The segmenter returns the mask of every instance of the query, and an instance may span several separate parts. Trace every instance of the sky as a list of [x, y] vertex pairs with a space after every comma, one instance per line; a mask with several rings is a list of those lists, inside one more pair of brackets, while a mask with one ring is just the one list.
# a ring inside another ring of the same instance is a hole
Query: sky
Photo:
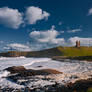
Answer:
[[81, 45], [92, 46], [92, 0], [0, 0], [0, 51], [8, 50], [12, 50], [29, 51], [46, 49], [58, 46], [74, 46], [76, 41], [77, 40], [81, 41]]

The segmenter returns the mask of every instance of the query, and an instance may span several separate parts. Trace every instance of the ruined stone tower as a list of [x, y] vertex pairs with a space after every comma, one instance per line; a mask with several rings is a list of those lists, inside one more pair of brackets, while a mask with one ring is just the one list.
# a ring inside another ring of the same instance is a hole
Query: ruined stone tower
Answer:
[[76, 47], [80, 47], [80, 41], [77, 40], [76, 43]]

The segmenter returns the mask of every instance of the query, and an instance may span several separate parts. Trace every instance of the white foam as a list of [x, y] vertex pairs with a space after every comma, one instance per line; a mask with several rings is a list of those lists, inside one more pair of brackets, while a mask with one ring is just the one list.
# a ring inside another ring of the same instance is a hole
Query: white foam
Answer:
[[1, 71], [0, 74], [0, 78], [5, 77], [7, 77], [10, 73], [11, 72], [5, 71]]
[[[4, 87], [8, 85], [10, 87], [15, 87], [16, 89], [16, 87], [20, 88], [25, 86], [21, 85], [23, 86], [17, 84], [10, 81], [3, 77], [7, 77], [9, 73], [10, 72], [4, 71], [2, 70], [8, 67], [15, 66], [23, 66], [27, 68], [28, 69], [45, 69], [49, 68], [51, 69], [55, 69], [64, 73], [60, 75], [46, 76], [49, 77], [52, 79], [54, 79], [54, 80], [59, 82], [60, 83], [65, 83], [70, 82], [68, 81], [74, 82], [79, 79], [86, 79], [91, 77], [92, 73], [92, 62], [87, 62], [75, 60], [73, 60], [69, 62], [69, 59], [68, 62], [61, 62], [52, 60], [49, 58], [27, 58], [23, 57], [9, 58], [2, 57], [1, 59], [0, 57], [0, 71], [1, 69], [0, 74], [0, 86]], [[49, 85], [47, 84], [51, 85], [54, 83], [52, 82], [51, 82], [44, 80], [38, 80], [39, 81], [34, 81], [27, 85], [31, 87], [33, 84], [37, 86], [38, 86], [40, 85], [38, 84], [43, 84], [41, 85], [40, 86]], [[76, 76], [78, 77], [77, 79], [73, 78], [69, 78], [72, 76]], [[38, 66], [42, 66], [43, 67], [38, 67]], [[40, 76], [40, 78], [41, 79], [41, 77], [44, 77], [42, 76]]]

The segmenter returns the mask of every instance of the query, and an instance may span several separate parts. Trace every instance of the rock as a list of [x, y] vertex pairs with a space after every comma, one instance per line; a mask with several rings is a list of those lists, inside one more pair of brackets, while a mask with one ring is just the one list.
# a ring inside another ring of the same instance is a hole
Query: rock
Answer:
[[[68, 83], [66, 87], [67, 90], [71, 90], [73, 91], [72, 92], [75, 90], [77, 91], [75, 92], [87, 92], [88, 87], [89, 88], [92, 88], [92, 77], [91, 79], [83, 80], [79, 80], [74, 83]], [[70, 91], [70, 92], [71, 92], [71, 91]]]
[[62, 72], [60, 72], [54, 69], [43, 69], [39, 70], [27, 69], [23, 66], [14, 66], [12, 67], [7, 68], [4, 70], [6, 70], [13, 74], [13, 73], [17, 73], [21, 75], [22, 76], [30, 76], [39, 75], [43, 75], [56, 74], [62, 74]]
[[20, 73], [26, 71], [25, 67], [23, 66], [14, 66], [4, 69], [8, 71], [11, 73]]
[[61, 74], [63, 73], [53, 69], [48, 69], [36, 70], [28, 69], [30, 70], [27, 70], [23, 72], [20, 73], [20, 76], [26, 76], [24, 77], [29, 76], [42, 75], [57, 74]]
[[36, 66], [39, 67], [44, 67], [42, 66]]

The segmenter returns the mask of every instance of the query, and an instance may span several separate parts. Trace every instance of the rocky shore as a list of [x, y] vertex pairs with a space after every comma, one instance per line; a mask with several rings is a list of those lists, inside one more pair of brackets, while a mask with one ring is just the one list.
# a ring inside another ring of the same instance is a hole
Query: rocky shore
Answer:
[[[65, 84], [59, 83], [55, 81], [50, 79], [50, 77], [46, 77], [46, 76], [46, 75], [55, 74], [60, 74], [62, 75], [63, 73], [53, 69], [46, 69], [38, 70], [26, 69], [25, 67], [21, 66], [15, 66], [11, 67], [4, 69], [8, 71], [11, 73], [8, 77], [7, 75], [7, 79], [12, 81], [12, 82], [22, 85], [26, 86], [23, 88], [18, 89], [16, 88], [11, 88], [7, 86], [3, 88], [0, 88], [0, 92], [92, 92], [92, 78], [84, 79], [77, 80], [74, 82], [69, 82]], [[51, 84], [53, 85], [48, 85], [50, 84], [43, 86], [38, 85], [38, 87], [33, 85], [34, 86], [29, 87], [29, 86], [25, 84], [29, 84], [29, 82], [35, 81], [40, 80], [41, 80], [42, 79], [42, 80], [46, 81], [50, 81], [55, 82]], [[41, 77], [42, 78], [40, 79], [40, 77], [38, 77], [36, 75], [40, 75], [45, 76], [45, 77]], [[76, 80], [77, 76], [71, 76], [71, 80], [73, 78], [75, 78]]]
[[28, 87], [27, 87], [20, 89], [16, 89], [5, 87], [7, 88], [1, 89], [0, 88], [0, 92], [92, 92], [92, 79], [88, 79], [86, 80], [81, 80], [77, 81], [74, 83], [69, 83], [65, 85], [61, 85], [57, 83], [53, 84], [55, 85], [50, 85], [43, 87], [36, 88], [32, 89]]
[[39, 58], [41, 59], [37, 58], [3, 58], [5, 59], [1, 60], [0, 67], [1, 68], [0, 75], [0, 92], [92, 92], [92, 62], [87, 62], [67, 59], [63, 59], [64, 61], [61, 60], [60, 62], [51, 59], [43, 58], [45, 59]]
[[52, 59], [55, 60], [61, 61], [65, 61], [65, 59], [76, 60], [81, 60], [85, 61], [92, 62], [92, 56], [78, 56], [72, 57], [60, 56], [53, 56]]

